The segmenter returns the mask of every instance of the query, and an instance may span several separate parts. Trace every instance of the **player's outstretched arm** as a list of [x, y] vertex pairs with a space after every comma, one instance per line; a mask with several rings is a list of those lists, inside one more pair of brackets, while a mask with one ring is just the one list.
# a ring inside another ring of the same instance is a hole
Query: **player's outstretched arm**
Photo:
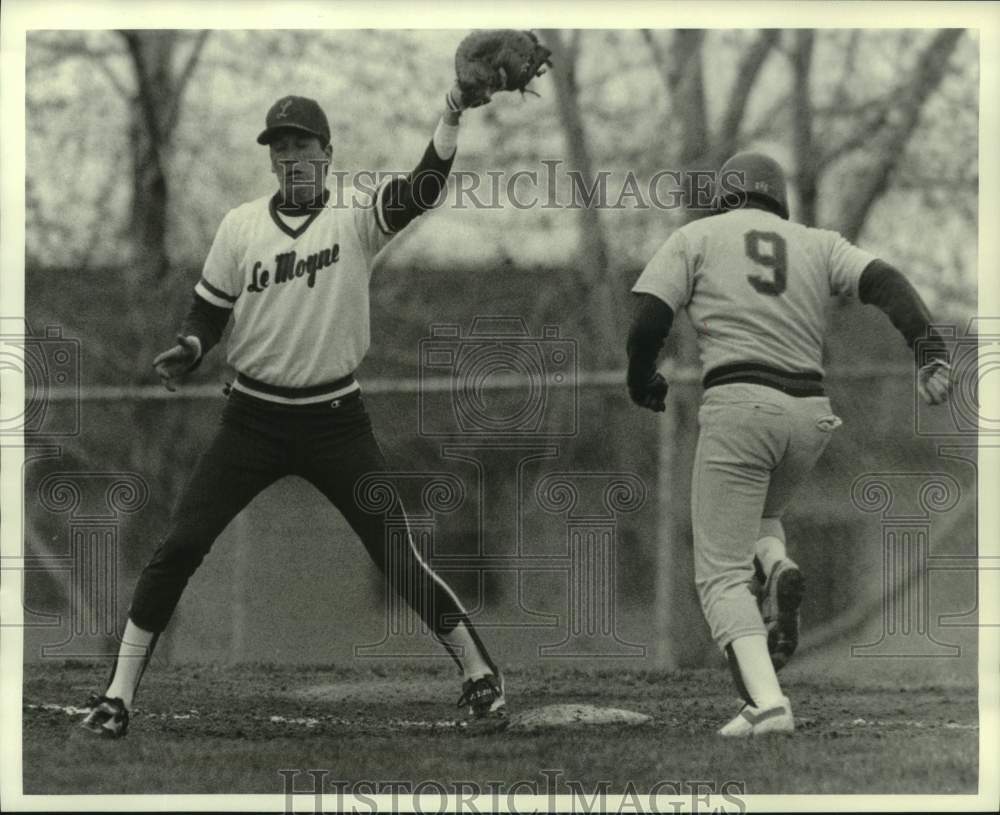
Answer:
[[384, 232], [396, 233], [421, 214], [436, 205], [450, 173], [457, 146], [458, 127], [461, 115], [466, 110], [488, 104], [496, 92], [528, 91], [528, 84], [535, 78], [544, 74], [546, 66], [551, 66], [551, 51], [540, 43], [532, 32], [503, 29], [472, 32], [461, 41], [455, 57], [456, 79], [445, 95], [445, 110], [441, 116], [430, 144], [416, 168], [404, 178], [391, 181], [382, 195], [379, 213]]
[[931, 317], [924, 301], [902, 273], [884, 261], [877, 259], [865, 266], [858, 284], [858, 295], [862, 303], [875, 305], [888, 316], [894, 327], [902, 334], [910, 348], [917, 352], [916, 343], [918, 339], [925, 339], [921, 344], [917, 386], [920, 396], [929, 404], [938, 404], [947, 400], [951, 387], [949, 356], [945, 342], [931, 325]]
[[432, 138], [417, 166], [404, 177], [391, 179], [381, 197], [381, 214], [388, 231], [394, 233], [402, 229], [424, 212], [436, 205], [447, 182], [456, 153], [461, 110], [446, 109], [441, 115]]
[[219, 342], [232, 311], [212, 305], [196, 294], [188, 314], [177, 337], [177, 344], [156, 357], [153, 362], [153, 366], [164, 386], [171, 392], [175, 391], [178, 380], [198, 367], [205, 354]]
[[668, 388], [667, 380], [656, 370], [656, 360], [672, 325], [674, 316], [673, 311], [667, 304], [654, 295], [642, 293], [634, 296], [633, 316], [627, 342], [628, 365], [627, 384], [630, 397], [637, 405], [656, 412], [665, 412], [665, 399]]

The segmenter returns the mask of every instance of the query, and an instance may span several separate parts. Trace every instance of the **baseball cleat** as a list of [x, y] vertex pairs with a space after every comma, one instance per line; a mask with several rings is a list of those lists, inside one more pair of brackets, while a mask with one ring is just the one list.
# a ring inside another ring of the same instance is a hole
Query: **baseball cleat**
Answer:
[[81, 723], [83, 728], [104, 738], [122, 738], [127, 734], [129, 723], [129, 712], [121, 699], [108, 697], [103, 695], [94, 695], [88, 701], [86, 705], [90, 710]]
[[751, 705], [745, 704], [738, 715], [718, 731], [719, 736], [740, 738], [755, 737], [775, 733], [790, 733], [794, 731], [794, 721], [789, 700], [783, 696], [780, 702], [765, 709], [760, 709]]
[[463, 683], [461, 696], [457, 702], [457, 707], [467, 707], [469, 716], [475, 719], [506, 719], [506, 705], [503, 676], [498, 673], [498, 675], [489, 674], [474, 680], [470, 679]]
[[804, 579], [797, 565], [792, 560], [784, 559], [775, 564], [764, 587], [761, 603], [761, 614], [768, 633], [768, 648], [775, 671], [779, 670], [786, 665], [797, 647], [799, 636], [799, 610], [804, 593]]

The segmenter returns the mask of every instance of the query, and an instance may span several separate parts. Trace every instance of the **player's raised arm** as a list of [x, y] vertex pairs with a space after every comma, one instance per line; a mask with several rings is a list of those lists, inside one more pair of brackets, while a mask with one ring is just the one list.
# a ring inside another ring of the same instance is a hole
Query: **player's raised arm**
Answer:
[[487, 104], [497, 91], [524, 90], [532, 79], [544, 73], [544, 66], [549, 64], [550, 50], [539, 44], [533, 32], [501, 30], [476, 32], [466, 37], [459, 46], [456, 56], [456, 80], [445, 96], [445, 110], [441, 115], [430, 143], [417, 166], [407, 176], [390, 181], [379, 196], [376, 211], [383, 232], [391, 234], [399, 231], [421, 214], [435, 206], [447, 181], [456, 151], [460, 117], [463, 111]]
[[938, 404], [946, 400], [951, 388], [949, 358], [945, 342], [931, 324], [930, 312], [919, 294], [902, 273], [886, 262], [876, 259], [869, 263], [863, 271], [858, 282], [858, 297], [862, 303], [874, 305], [886, 314], [894, 326], [902, 335], [910, 348], [917, 352], [916, 343], [918, 339], [926, 338], [920, 349], [921, 356], [917, 387], [921, 397], [929, 404]]
[[394, 233], [400, 231], [419, 215], [435, 206], [447, 182], [456, 152], [461, 109], [448, 108], [441, 115], [432, 138], [417, 166], [404, 177], [390, 180], [379, 198], [378, 214], [383, 232]]

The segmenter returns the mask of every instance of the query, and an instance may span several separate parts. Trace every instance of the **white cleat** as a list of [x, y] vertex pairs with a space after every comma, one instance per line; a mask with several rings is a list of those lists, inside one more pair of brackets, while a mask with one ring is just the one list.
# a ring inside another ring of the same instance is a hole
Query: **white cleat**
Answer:
[[743, 738], [759, 736], [774, 733], [790, 733], [794, 731], [795, 726], [790, 704], [788, 697], [782, 697], [778, 703], [765, 709], [760, 709], [750, 705], [745, 705], [737, 716], [718, 731], [719, 736]]

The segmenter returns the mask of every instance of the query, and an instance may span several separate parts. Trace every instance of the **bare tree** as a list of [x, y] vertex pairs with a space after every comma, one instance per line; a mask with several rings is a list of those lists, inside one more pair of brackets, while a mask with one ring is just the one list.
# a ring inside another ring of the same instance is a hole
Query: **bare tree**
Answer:
[[129, 100], [132, 115], [129, 130], [133, 181], [131, 219], [131, 231], [137, 249], [135, 261], [138, 269], [152, 275], [156, 282], [161, 282], [168, 272], [170, 262], [167, 242], [169, 185], [166, 167], [173, 136], [180, 116], [183, 94], [196, 67], [209, 33], [204, 30], [195, 34], [187, 56], [177, 70], [174, 65], [182, 34], [172, 30], [136, 30], [120, 32], [131, 58], [136, 90]]
[[810, 88], [813, 49], [815, 40], [815, 31], [807, 29], [795, 31], [795, 46], [791, 57], [794, 75], [792, 95], [793, 151], [796, 167], [796, 181], [799, 193], [799, 211], [797, 220], [809, 226], [816, 226], [816, 216], [819, 165], [816, 159], [813, 137], [813, 106]]
[[[762, 69], [778, 41], [778, 30], [762, 30], [741, 54], [733, 83], [728, 90], [724, 112], [718, 127], [713, 130], [709, 123], [703, 62], [703, 50], [706, 34], [702, 30], [685, 29], [671, 32], [669, 45], [665, 44], [661, 36], [649, 30], [642, 32], [667, 93], [671, 112], [681, 124], [680, 148], [676, 158], [683, 169], [713, 169], [740, 144], [750, 97], [756, 86]], [[700, 211], [688, 211], [688, 217], [697, 217]]]
[[949, 60], [964, 32], [960, 29], [946, 29], [937, 33], [920, 55], [910, 81], [899, 94], [893, 124], [887, 126], [885, 139], [873, 162], [858, 179], [855, 195], [851, 196], [840, 219], [840, 230], [848, 240], [856, 241], [862, 230], [874, 204], [886, 191], [907, 145], [918, 126], [923, 108], [943, 79]]
[[[28, 107], [36, 122], [44, 121], [46, 108], [54, 106], [61, 110], [85, 106], [82, 95], [68, 98], [57, 94], [58, 83], [37, 82], [71, 63], [81, 64], [125, 104], [128, 138], [127, 175], [131, 180], [127, 232], [134, 251], [130, 269], [134, 273], [130, 280], [141, 284], [160, 283], [169, 269], [168, 237], [169, 217], [169, 163], [173, 140], [183, 109], [183, 95], [196, 69], [209, 33], [166, 30], [110, 32], [48, 32], [32, 35], [28, 68], [35, 94], [29, 94]], [[101, 221], [113, 218], [105, 203], [124, 174], [117, 164], [104, 169], [105, 183], [96, 201], [95, 227], [101, 228]], [[62, 132], [62, 138], [81, 139], [77, 121]], [[119, 128], [119, 119], [100, 122], [102, 130]], [[44, 219], [42, 207], [34, 207], [31, 214]], [[52, 87], [48, 94], [38, 92]]]
[[[591, 304], [585, 322], [599, 361], [607, 364], [618, 357], [615, 336], [619, 329], [624, 296], [609, 269], [607, 241], [596, 202], [586, 202], [579, 209], [580, 249], [573, 263], [580, 301]], [[549, 29], [541, 32], [546, 45], [551, 49], [554, 66], [552, 75], [556, 90], [556, 100], [568, 157], [567, 165], [578, 173], [584, 187], [592, 191], [598, 181], [581, 113], [579, 87], [576, 75], [582, 34], [581, 30], [563, 31]]]

